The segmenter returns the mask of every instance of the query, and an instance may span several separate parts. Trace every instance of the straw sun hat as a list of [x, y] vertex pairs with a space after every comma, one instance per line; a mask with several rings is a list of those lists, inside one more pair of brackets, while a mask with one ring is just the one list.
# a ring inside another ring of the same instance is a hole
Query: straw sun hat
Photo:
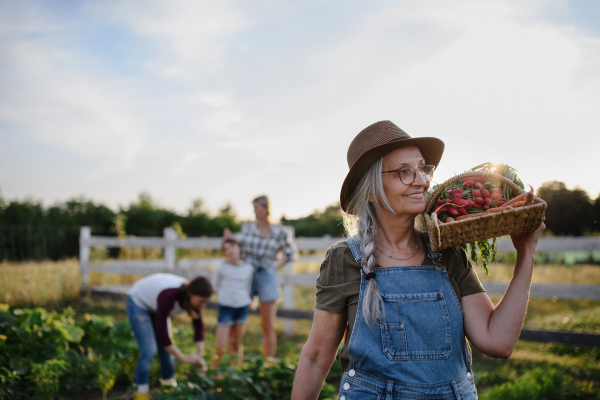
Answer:
[[379, 121], [362, 130], [354, 139], [349, 147], [347, 155], [348, 165], [350, 169], [343, 183], [340, 196], [341, 206], [344, 211], [353, 214], [352, 210], [347, 209], [353, 192], [360, 180], [373, 163], [383, 156], [401, 147], [412, 146], [418, 146], [427, 164], [437, 166], [441, 158], [444, 148], [444, 143], [439, 139], [432, 137], [421, 137], [413, 138], [390, 121]]

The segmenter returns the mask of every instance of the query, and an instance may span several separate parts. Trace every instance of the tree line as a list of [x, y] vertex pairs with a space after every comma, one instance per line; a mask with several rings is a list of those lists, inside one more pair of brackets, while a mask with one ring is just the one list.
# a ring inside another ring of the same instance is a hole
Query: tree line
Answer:
[[[79, 256], [79, 230], [81, 226], [92, 226], [92, 235], [117, 236], [120, 230], [128, 235], [143, 236], [162, 236], [164, 227], [173, 226], [181, 233], [191, 237], [220, 237], [225, 227], [237, 232], [242, 222], [230, 205], [226, 205], [215, 214], [204, 209], [202, 199], [195, 199], [185, 214], [181, 214], [160, 206], [146, 193], [141, 193], [137, 201], [116, 211], [88, 199], [78, 198], [45, 208], [41, 202], [32, 200], [8, 201], [0, 197], [0, 260], [18, 261], [51, 259], [56, 260]], [[593, 201], [586, 191], [578, 188], [570, 189], [561, 181], [544, 182], [535, 193], [549, 204], [546, 213], [547, 234], [579, 236], [600, 234], [600, 195]], [[338, 202], [300, 218], [292, 219], [283, 216], [280, 223], [293, 226], [297, 237], [343, 236], [342, 212]]]

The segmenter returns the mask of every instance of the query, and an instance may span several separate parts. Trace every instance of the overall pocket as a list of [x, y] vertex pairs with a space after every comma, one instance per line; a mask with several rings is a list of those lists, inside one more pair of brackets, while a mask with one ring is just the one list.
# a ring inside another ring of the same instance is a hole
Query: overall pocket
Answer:
[[451, 329], [449, 315], [443, 292], [401, 294], [382, 294], [385, 315], [380, 323], [383, 351], [387, 358], [392, 361], [418, 359], [443, 359], [449, 356], [451, 349]]

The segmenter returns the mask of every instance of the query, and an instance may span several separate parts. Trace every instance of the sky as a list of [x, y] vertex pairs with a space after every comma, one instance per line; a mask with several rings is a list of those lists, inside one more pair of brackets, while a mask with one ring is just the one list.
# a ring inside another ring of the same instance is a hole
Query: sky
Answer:
[[523, 181], [536, 187], [552, 179], [587, 190], [593, 199], [600, 194], [597, 163], [600, 140], [600, 2], [592, 0], [416, 1], [199, 1], [195, 0], [151, 1], [113, 0], [0, 2], [0, 195], [7, 200], [37, 199], [47, 205], [82, 196], [115, 209], [137, 201], [140, 192], [148, 193], [159, 205], [185, 214], [195, 198], [202, 198], [206, 209], [215, 212], [229, 202], [243, 219], [252, 216], [251, 199], [263, 193], [271, 197], [273, 216], [300, 217], [337, 201], [342, 183], [348, 171], [346, 156], [349, 144], [359, 131], [378, 120], [391, 120], [413, 137], [430, 136], [441, 138], [447, 146], [433, 181], [440, 182], [486, 161], [514, 166]]

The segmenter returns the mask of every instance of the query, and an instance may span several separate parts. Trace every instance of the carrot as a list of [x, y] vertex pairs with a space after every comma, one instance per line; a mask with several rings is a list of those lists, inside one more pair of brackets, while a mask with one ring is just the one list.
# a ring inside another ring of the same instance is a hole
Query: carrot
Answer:
[[487, 210], [486, 210], [485, 214], [499, 213], [500, 212], [506, 211], [506, 208], [504, 207], [500, 207], [496, 208], [491, 208]]
[[506, 207], [511, 205], [516, 202], [524, 200], [527, 193], [523, 193], [520, 195], [515, 197], [502, 205], [502, 207]]
[[529, 205], [533, 203], [534, 197], [534, 191], [532, 186], [530, 185], [529, 185], [531, 190], [528, 192], [527, 193], [525, 197], [525, 205]]
[[524, 201], [526, 206], [527, 205], [532, 204], [534, 199], [534, 191], [533, 187], [529, 184], [530, 190], [530, 191], [522, 193], [522, 194], [504, 203], [501, 207], [513, 206], [514, 208], [514, 204], [521, 201]]

